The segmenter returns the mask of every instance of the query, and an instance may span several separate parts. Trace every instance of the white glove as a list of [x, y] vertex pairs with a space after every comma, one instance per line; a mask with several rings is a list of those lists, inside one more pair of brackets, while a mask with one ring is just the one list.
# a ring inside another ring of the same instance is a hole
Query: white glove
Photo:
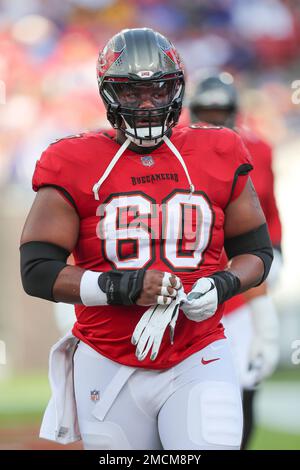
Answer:
[[217, 309], [218, 305], [218, 295], [214, 280], [214, 279], [207, 277], [203, 277], [197, 281], [190, 292], [187, 296], [186, 301], [183, 301], [181, 308], [185, 314], [187, 318], [194, 321], [199, 322], [203, 321], [213, 316]]
[[170, 325], [170, 342], [173, 344], [174, 333], [175, 327], [179, 312], [179, 304], [185, 297], [183, 289], [180, 289], [176, 298], [168, 305], [155, 305], [149, 308], [143, 315], [137, 325], [133, 333], [131, 341], [133, 345], [136, 345], [136, 358], [141, 361], [145, 359], [150, 349], [152, 349], [150, 358], [153, 362], [156, 358], [166, 329]]
[[276, 311], [272, 300], [269, 295], [262, 295], [249, 301], [249, 305], [251, 309], [251, 315], [253, 323], [253, 337], [250, 349], [248, 370], [242, 378], [242, 384], [244, 388], [253, 388], [264, 379], [272, 374], [277, 366], [280, 354], [279, 341], [279, 324]]

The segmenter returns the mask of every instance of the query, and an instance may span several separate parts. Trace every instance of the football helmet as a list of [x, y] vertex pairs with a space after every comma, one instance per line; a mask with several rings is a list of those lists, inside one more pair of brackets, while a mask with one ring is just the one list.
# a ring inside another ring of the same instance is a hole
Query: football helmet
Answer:
[[108, 120], [115, 129], [120, 129], [136, 144], [142, 146], [152, 146], [158, 143], [178, 121], [181, 111], [184, 92], [184, 70], [179, 55], [171, 42], [159, 33], [147, 28], [125, 29], [112, 37], [99, 55], [97, 66], [97, 75], [100, 95], [106, 107]]
[[[223, 125], [232, 128], [235, 126], [235, 121], [238, 108], [238, 98], [236, 89], [232, 75], [226, 72], [222, 72], [218, 75], [213, 74], [199, 80], [196, 84], [193, 92], [190, 98], [189, 104], [190, 116], [193, 123], [203, 120], [216, 125]], [[213, 114], [214, 111], [219, 112], [219, 114]]]

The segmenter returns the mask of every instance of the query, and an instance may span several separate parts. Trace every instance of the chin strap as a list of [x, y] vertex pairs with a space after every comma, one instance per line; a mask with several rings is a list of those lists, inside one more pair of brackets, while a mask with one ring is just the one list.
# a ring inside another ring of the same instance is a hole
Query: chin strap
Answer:
[[190, 177], [188, 170], [184, 161], [183, 158], [178, 150], [166, 135], [163, 138], [164, 141], [169, 148], [179, 161], [183, 168], [189, 183], [190, 187], [190, 193], [192, 194], [195, 190], [195, 188]]
[[124, 142], [108, 165], [104, 173], [99, 180], [93, 187], [93, 191], [95, 199], [99, 201], [99, 190], [104, 181], [106, 180], [113, 168], [116, 164], [129, 145], [130, 145], [131, 141], [128, 137], [127, 140]]

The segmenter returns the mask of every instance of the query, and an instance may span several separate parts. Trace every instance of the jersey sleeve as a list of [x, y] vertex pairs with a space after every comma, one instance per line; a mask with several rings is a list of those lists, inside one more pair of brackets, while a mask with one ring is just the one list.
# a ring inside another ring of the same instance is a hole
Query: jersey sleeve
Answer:
[[76, 208], [78, 203], [78, 197], [72, 176], [70, 173], [70, 160], [63, 152], [59, 151], [59, 146], [52, 144], [43, 152], [40, 158], [36, 163], [35, 169], [33, 174], [32, 185], [33, 190], [37, 192], [42, 187], [50, 186], [59, 190], [66, 200]]
[[275, 196], [274, 179], [274, 175], [272, 165], [273, 162], [272, 151], [270, 147], [268, 154], [267, 164], [265, 165], [264, 180], [265, 185], [268, 187], [268, 197], [266, 201], [262, 206], [265, 214], [269, 230], [270, 236], [273, 246], [281, 246], [282, 229], [280, 217], [277, 205]]
[[230, 202], [234, 200], [239, 197], [246, 185], [250, 171], [253, 169], [253, 165], [252, 158], [249, 152], [246, 148], [240, 136], [235, 133], [234, 156], [235, 171], [234, 172]]

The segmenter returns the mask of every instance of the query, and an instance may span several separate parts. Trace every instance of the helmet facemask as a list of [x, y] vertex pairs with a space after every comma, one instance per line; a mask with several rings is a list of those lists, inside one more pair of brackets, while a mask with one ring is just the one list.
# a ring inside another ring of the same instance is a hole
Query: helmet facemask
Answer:
[[217, 126], [226, 127], [233, 129], [235, 126], [237, 111], [235, 107], [205, 106], [199, 105], [190, 106], [191, 123], [204, 122]]
[[107, 107], [107, 115], [110, 122], [114, 128], [122, 130], [136, 145], [143, 146], [156, 146], [168, 132], [178, 121], [181, 110], [184, 88], [184, 81], [181, 72], [161, 79], [144, 80], [129, 80], [125, 78], [109, 78], [103, 81], [100, 91], [102, 97]]

